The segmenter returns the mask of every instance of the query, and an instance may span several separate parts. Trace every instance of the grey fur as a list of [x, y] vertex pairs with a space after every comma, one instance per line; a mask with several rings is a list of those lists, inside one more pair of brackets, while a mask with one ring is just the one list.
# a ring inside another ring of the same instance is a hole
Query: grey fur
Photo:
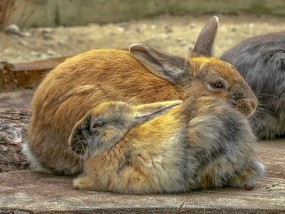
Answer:
[[244, 41], [229, 50], [221, 56], [221, 59], [233, 64], [242, 75], [251, 87], [260, 102], [256, 112], [251, 118], [252, 126], [259, 139], [268, 139], [277, 137], [285, 134], [285, 32], [279, 32], [253, 37]]
[[[92, 177], [93, 172], [98, 172], [96, 155], [108, 157], [107, 161], [115, 157], [111, 154], [122, 154], [116, 156], [119, 164], [117, 168], [108, 166], [109, 171], [105, 171], [105, 180], [108, 173], [115, 180], [127, 179], [121, 175], [130, 168], [141, 167], [143, 172], [148, 171], [148, 181], [141, 177], [142, 184], [138, 189], [134, 183], [130, 182], [124, 187], [114, 183], [107, 187], [101, 187], [100, 190], [139, 194], [152, 193], [171, 193], [184, 192], [206, 188], [217, 188], [226, 186], [239, 187], [252, 184], [256, 179], [264, 174], [265, 168], [261, 162], [257, 161], [255, 153], [256, 138], [245, 116], [235, 109], [227, 102], [217, 97], [203, 95], [199, 97], [196, 92], [201, 95], [201, 90], [197, 89], [192, 97], [188, 98], [179, 106], [161, 116], [147, 122], [145, 128], [137, 127], [131, 130], [134, 126], [131, 121], [125, 120], [132, 107], [126, 103], [118, 102], [118, 106], [123, 104], [120, 112], [115, 115], [117, 123], [112, 123], [112, 128], [117, 138], [102, 139], [92, 135], [86, 140], [90, 140], [89, 147], [89, 154], [86, 160], [87, 164], [92, 163], [92, 167], [86, 167], [84, 175], [97, 182], [99, 178]], [[113, 118], [114, 116], [110, 109], [95, 117]], [[97, 135], [102, 137], [109, 128], [110, 124], [105, 123]], [[146, 156], [152, 160], [152, 168], [140, 160], [147, 159]], [[91, 144], [107, 144], [108, 147], [98, 149]], [[75, 126], [71, 139], [76, 137], [77, 130]], [[81, 178], [79, 177], [74, 183], [76, 188], [82, 188], [77, 186]], [[153, 133], [158, 133], [162, 137], [153, 136]], [[172, 122], [174, 129], [167, 126]], [[145, 130], [144, 139], [140, 136]], [[148, 154], [142, 158], [140, 153]], [[141, 150], [135, 146], [138, 142]], [[156, 145], [161, 145], [158, 152]], [[154, 163], [159, 157], [161, 161]], [[95, 191], [99, 188], [94, 186]], [[150, 148], [144, 145], [151, 145]], [[159, 182], [154, 185], [155, 181]]]

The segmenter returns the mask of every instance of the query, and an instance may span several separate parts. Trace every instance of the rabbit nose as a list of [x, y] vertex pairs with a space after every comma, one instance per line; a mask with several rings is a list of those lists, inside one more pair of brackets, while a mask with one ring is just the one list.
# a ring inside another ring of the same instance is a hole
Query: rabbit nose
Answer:
[[256, 96], [254, 96], [250, 101], [251, 109], [252, 107], [253, 111], [255, 111], [258, 105], [258, 100]]
[[251, 101], [250, 103], [252, 110], [253, 108], [254, 112], [257, 106], [257, 104], [253, 101]]

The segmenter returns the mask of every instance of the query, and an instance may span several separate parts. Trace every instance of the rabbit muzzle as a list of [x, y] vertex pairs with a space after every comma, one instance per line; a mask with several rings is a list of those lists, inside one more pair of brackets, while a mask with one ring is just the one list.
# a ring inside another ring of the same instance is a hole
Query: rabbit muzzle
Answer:
[[[232, 107], [236, 108], [236, 109], [247, 117], [249, 117], [254, 114], [258, 104], [258, 100], [254, 94], [255, 93], [250, 94], [250, 96], [245, 96], [243, 92], [241, 91], [234, 91], [230, 96], [229, 102], [234, 106]], [[248, 89], [247, 91], [249, 91]]]
[[237, 99], [239, 100], [234, 99], [230, 99], [230, 102], [233, 106], [235, 108], [240, 112], [247, 117], [250, 117], [254, 113], [256, 109], [256, 105], [252, 100], [245, 98], [241, 99]]

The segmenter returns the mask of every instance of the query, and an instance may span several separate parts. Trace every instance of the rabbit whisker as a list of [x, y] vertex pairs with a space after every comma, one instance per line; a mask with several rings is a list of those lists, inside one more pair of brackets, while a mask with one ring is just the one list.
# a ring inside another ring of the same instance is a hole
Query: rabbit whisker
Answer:
[[271, 111], [266, 108], [259, 108], [261, 109], [257, 109], [255, 113], [255, 115], [265, 115], [271, 112]]
[[262, 93], [256, 95], [260, 98], [270, 97], [273, 98], [279, 98], [275, 95], [268, 94]]

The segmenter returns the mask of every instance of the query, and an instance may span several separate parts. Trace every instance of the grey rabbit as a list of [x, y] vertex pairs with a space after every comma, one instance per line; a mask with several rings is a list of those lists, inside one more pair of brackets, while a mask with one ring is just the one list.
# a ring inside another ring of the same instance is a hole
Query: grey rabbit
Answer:
[[[128, 194], [177, 193], [209, 188], [218, 188], [226, 186], [250, 189], [257, 178], [263, 175], [265, 171], [264, 165], [256, 159], [255, 152], [256, 139], [245, 116], [235, 109], [227, 102], [221, 98], [209, 95], [207, 86], [203, 84], [195, 84], [193, 94], [181, 104], [173, 105], [160, 115], [140, 122], [142, 115], [138, 110], [141, 106], [134, 106], [125, 102], [115, 101], [102, 102], [93, 108], [75, 125], [69, 138], [69, 145], [75, 153], [84, 159], [84, 173], [73, 181], [73, 186], [78, 189], [83, 189], [99, 191], [110, 191]], [[147, 105], [157, 105], [157, 103]]]
[[222, 55], [221, 59], [233, 64], [245, 79], [255, 93], [259, 101], [258, 107], [251, 119], [252, 126], [259, 139], [268, 139], [285, 136], [285, 32], [276, 32], [257, 36], [247, 39], [229, 50]]

